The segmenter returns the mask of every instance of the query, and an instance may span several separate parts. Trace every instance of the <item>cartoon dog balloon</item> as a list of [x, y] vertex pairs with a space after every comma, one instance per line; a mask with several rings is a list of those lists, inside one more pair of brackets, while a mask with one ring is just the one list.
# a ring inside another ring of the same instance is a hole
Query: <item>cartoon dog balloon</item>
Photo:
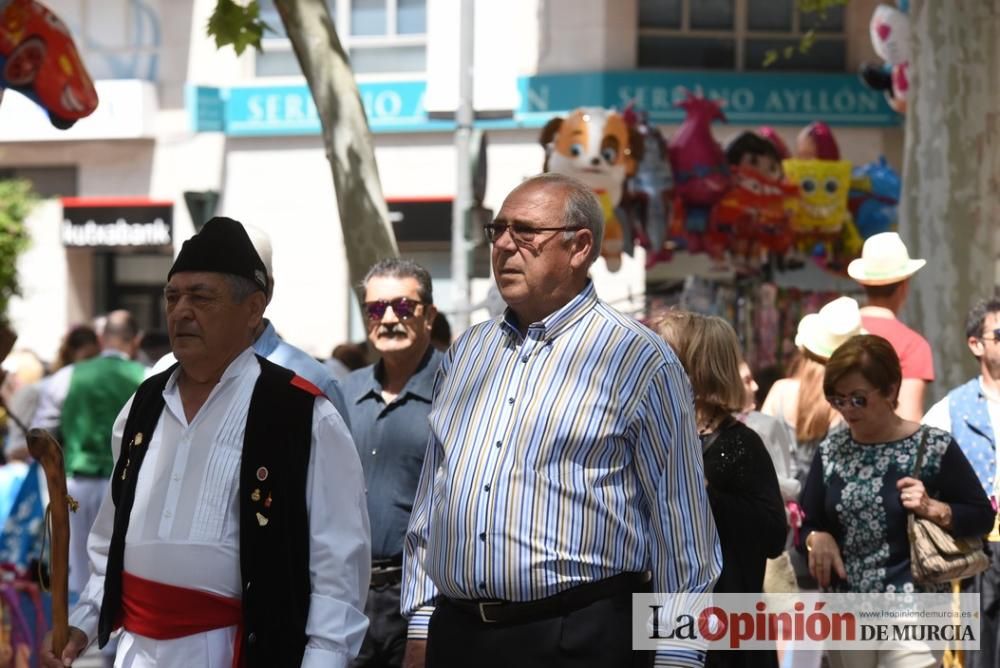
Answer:
[[49, 9], [35, 0], [0, 0], [0, 88], [9, 88], [25, 95], [46, 110], [53, 125], [64, 130], [91, 113], [97, 108], [98, 100], [93, 83], [79, 56], [77, 49], [66, 25]]
[[615, 111], [601, 108], [579, 108], [565, 118], [557, 117], [550, 120], [542, 130], [540, 142], [546, 150], [544, 170], [565, 174], [576, 178], [594, 190], [600, 200], [605, 218], [605, 230], [601, 253], [610, 271], [617, 271], [621, 265], [621, 256], [625, 249], [624, 227], [616, 210], [621, 204], [626, 180], [635, 174], [637, 166], [643, 155], [643, 138], [628, 124], [622, 114]]

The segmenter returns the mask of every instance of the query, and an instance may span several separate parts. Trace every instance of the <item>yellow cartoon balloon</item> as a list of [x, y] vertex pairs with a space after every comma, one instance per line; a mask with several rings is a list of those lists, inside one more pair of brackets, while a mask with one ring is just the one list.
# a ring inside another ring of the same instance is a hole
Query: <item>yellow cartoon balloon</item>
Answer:
[[792, 228], [797, 235], [805, 239], [820, 239], [837, 237], [850, 219], [848, 208], [848, 195], [851, 178], [851, 162], [845, 161], [788, 159], [783, 162], [784, 171], [789, 181], [799, 186], [800, 198], [793, 209]]

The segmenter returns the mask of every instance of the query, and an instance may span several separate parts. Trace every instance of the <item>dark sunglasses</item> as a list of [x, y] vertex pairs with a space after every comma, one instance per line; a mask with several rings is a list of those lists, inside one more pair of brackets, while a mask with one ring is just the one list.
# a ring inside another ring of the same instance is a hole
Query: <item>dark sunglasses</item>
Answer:
[[495, 243], [497, 239], [501, 237], [505, 231], [509, 231], [515, 243], [520, 244], [528, 244], [534, 242], [539, 233], [556, 231], [575, 232], [584, 228], [579, 226], [537, 227], [527, 224], [516, 222], [509, 222], [498, 219], [491, 223], [483, 226], [486, 238], [491, 243]]
[[1000, 341], [1000, 328], [992, 330], [992, 337], [984, 336], [978, 337], [983, 341], [991, 341], [995, 342]]
[[866, 408], [868, 403], [867, 394], [855, 393], [847, 397], [834, 395], [827, 395], [826, 399], [836, 410], [842, 410], [849, 406], [855, 408]]
[[404, 297], [400, 297], [389, 300], [381, 300], [366, 302], [363, 305], [365, 313], [369, 320], [374, 321], [380, 321], [384, 316], [387, 309], [391, 307], [394, 313], [399, 320], [406, 320], [415, 316], [418, 307], [425, 302]]

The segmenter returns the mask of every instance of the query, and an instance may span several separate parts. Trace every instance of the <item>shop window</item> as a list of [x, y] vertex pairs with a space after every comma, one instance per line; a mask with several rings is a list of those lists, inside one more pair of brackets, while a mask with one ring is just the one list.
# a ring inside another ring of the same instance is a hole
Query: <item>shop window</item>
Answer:
[[637, 62], [640, 68], [711, 69], [746, 71], [764, 70], [841, 72], [846, 70], [846, 38], [844, 30], [844, 6], [835, 6], [819, 11], [801, 11], [796, 0], [639, 0], [639, 30]]
[[[426, 69], [426, 0], [326, 0], [333, 19], [338, 28], [338, 36], [349, 55], [354, 73], [358, 75], [392, 73], [423, 73]], [[276, 30], [266, 34], [262, 44], [264, 51], [255, 55], [255, 74], [259, 77], [300, 75], [301, 71], [272, 0], [260, 0], [261, 18]]]

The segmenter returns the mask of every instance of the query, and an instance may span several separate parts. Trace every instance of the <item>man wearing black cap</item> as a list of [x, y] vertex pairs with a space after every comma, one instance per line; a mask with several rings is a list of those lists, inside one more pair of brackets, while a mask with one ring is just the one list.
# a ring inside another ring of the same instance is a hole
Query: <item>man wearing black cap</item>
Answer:
[[248, 668], [345, 666], [358, 651], [368, 623], [362, 611], [369, 578], [370, 542], [362, 473], [354, 444], [341, 416], [311, 383], [255, 355], [251, 345], [267, 301], [268, 275], [242, 226], [232, 219], [216, 218], [185, 243], [169, 274], [165, 292], [168, 332], [178, 365], [145, 381], [119, 415], [111, 438], [116, 460], [110, 493], [104, 500], [89, 540], [92, 575], [71, 617], [70, 643], [60, 659], [44, 651], [43, 665], [55, 668], [73, 660], [96, 636], [102, 646], [117, 627], [125, 627], [115, 662], [120, 667], [244, 666]]

